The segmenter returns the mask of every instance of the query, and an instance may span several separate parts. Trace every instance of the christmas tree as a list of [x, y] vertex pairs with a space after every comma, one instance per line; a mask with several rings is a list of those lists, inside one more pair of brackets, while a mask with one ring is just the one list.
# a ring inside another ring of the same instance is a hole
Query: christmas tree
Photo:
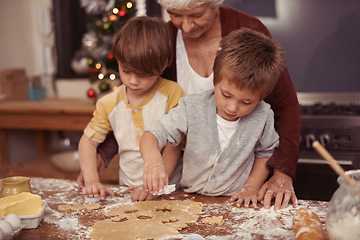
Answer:
[[[110, 90], [110, 86], [109, 81], [119, 80], [118, 67], [117, 63], [112, 53], [113, 41], [113, 37], [130, 18], [136, 15], [135, 1], [126, 0], [81, 0], [81, 7], [85, 9], [88, 19], [86, 28], [87, 32], [83, 35], [82, 42], [82, 47], [75, 54], [71, 65], [73, 70], [80, 75], [85, 74], [89, 74], [91, 83], [99, 82], [99, 89], [102, 93]], [[96, 91], [92, 89], [88, 91], [88, 97], [95, 97]]]

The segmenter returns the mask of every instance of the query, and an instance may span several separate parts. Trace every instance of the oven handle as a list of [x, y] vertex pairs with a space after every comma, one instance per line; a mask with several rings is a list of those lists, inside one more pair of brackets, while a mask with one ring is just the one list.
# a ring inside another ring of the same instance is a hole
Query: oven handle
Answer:
[[[326, 160], [318, 159], [313, 159], [301, 158], [298, 160], [298, 164], [317, 164], [328, 165], [327, 161]], [[339, 165], [346, 166], [351, 166], [353, 165], [353, 161], [349, 160], [336, 160]]]

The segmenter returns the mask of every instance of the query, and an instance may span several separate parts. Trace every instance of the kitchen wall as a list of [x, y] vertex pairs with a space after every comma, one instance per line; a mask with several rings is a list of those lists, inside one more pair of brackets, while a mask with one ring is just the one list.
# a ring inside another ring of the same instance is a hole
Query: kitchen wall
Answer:
[[28, 75], [30, 76], [42, 73], [41, 65], [42, 61], [40, 58], [41, 50], [41, 46], [47, 43], [49, 39], [49, 35], [45, 35], [40, 27], [41, 17], [38, 12], [42, 9], [51, 9], [51, 0], [0, 0], [0, 27], [1, 31], [0, 38], [0, 70], [8, 68], [25, 68]]
[[288, 68], [296, 90], [299, 92], [341, 92], [360, 91], [360, 10], [360, 0], [239, 0], [225, 0], [225, 5], [231, 5], [236, 7], [259, 17], [268, 28], [272, 34], [275, 40], [281, 43], [286, 52], [288, 63]]
[[[1, 31], [0, 38], [0, 70], [11, 68], [24, 68], [28, 76], [33, 76], [41, 73], [41, 62], [40, 57], [41, 45], [49, 39], [42, 35], [39, 28], [38, 8], [49, 8], [51, 4], [51, 0], [0, 0], [0, 27]], [[36, 138], [33, 131], [8, 131], [7, 135], [9, 158], [10, 162], [15, 162], [25, 158], [25, 156], [30, 158], [36, 156], [36, 147], [35, 143]], [[49, 95], [54, 92], [48, 92]]]

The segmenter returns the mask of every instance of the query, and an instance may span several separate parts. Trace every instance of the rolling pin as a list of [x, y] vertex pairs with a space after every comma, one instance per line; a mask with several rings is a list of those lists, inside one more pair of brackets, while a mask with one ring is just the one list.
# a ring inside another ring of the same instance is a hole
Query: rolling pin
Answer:
[[317, 214], [309, 210], [302, 208], [301, 207], [295, 216], [294, 215], [293, 222], [293, 231], [295, 238], [295, 240], [325, 240], [326, 238], [325, 234], [323, 230], [322, 224]]

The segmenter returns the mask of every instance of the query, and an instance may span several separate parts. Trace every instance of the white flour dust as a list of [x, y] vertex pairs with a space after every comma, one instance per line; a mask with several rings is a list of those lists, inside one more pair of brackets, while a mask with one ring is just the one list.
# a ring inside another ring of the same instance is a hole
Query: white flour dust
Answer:
[[[44, 222], [55, 225], [57, 228], [61, 228], [61, 237], [57, 234], [53, 233], [54, 235], [49, 236], [49, 239], [59, 237], [67, 238], [65, 237], [71, 234], [71, 237], [76, 237], [73, 239], [87, 239], [90, 232], [89, 226], [84, 225], [82, 221], [78, 220], [85, 214], [87, 210], [83, 210], [70, 212], [62, 212], [58, 211], [58, 206], [65, 204], [73, 205], [80, 204], [86, 204], [84, 196], [74, 181], [61, 179], [39, 178], [31, 178], [31, 185], [34, 194], [42, 195], [46, 195], [46, 199], [48, 203], [48, 206], [45, 210]], [[107, 196], [106, 199], [107, 205], [104, 205], [99, 209], [91, 213], [94, 217], [98, 216], [99, 218], [103, 217], [105, 213], [114, 208], [124, 206], [122, 205], [131, 204], [130, 193], [124, 194], [124, 189], [116, 188], [111, 188], [117, 196]], [[69, 194], [71, 194], [71, 198], [69, 198]]]
[[[293, 220], [294, 216], [300, 208], [305, 208], [317, 213], [320, 219], [320, 221], [324, 223], [326, 218], [326, 211], [328, 204], [327, 202], [319, 202], [316, 206], [310, 202], [299, 200], [297, 209], [290, 205], [287, 208], [275, 211], [273, 205], [270, 209], [258, 208], [242, 208], [234, 207], [232, 203], [228, 202], [224, 204], [204, 204], [204, 209], [201, 216], [228, 215], [230, 219], [225, 219], [225, 223], [222, 227], [229, 229], [232, 233], [226, 236], [202, 236], [209, 240], [242, 239], [246, 240], [251, 239], [294, 239], [292, 228]], [[190, 235], [179, 235], [177, 237], [186, 237]]]
[[[224, 228], [228, 229], [229, 234], [225, 236], [218, 236], [212, 235], [202, 236], [203, 238], [212, 240], [233, 239], [294, 239], [292, 228], [292, 224], [293, 218], [299, 208], [303, 207], [317, 213], [321, 221], [324, 223], [326, 216], [327, 202], [322, 203], [315, 205], [307, 201], [299, 200], [297, 209], [290, 205], [285, 209], [274, 211], [273, 206], [268, 210], [261, 207], [255, 208], [238, 208], [228, 201], [221, 204], [210, 204], [204, 203], [203, 212], [199, 215], [203, 218], [210, 216], [229, 216], [224, 218], [225, 222], [223, 226], [209, 226], [209, 232], [213, 232], [214, 228], [220, 231]], [[85, 210], [70, 212], [58, 212], [57, 207], [61, 204], [69, 204], [73, 205], [86, 203], [80, 189], [74, 181], [51, 179], [47, 179], [31, 178], [31, 184], [35, 194], [43, 195], [45, 192], [49, 203], [44, 218], [44, 222], [54, 225], [60, 229], [59, 221], [72, 223], [78, 219], [78, 223], [73, 225], [70, 229], [61, 229], [62, 237], [66, 238], [67, 234], [76, 237], [72, 239], [87, 239], [90, 232], [90, 227], [97, 221], [105, 218], [105, 214], [111, 210], [125, 205], [132, 204], [129, 193], [124, 193], [124, 189], [113, 187], [112, 188], [116, 196], [112, 197], [107, 196], [104, 204], [97, 210], [90, 213], [94, 219], [92, 224], [84, 225], [80, 218], [86, 214], [89, 215]], [[179, 234], [171, 238], [163, 238], [166, 239], [182, 239], [190, 236], [193, 233]], [[205, 226], [199, 219], [194, 226]], [[71, 198], [63, 193], [72, 193]]]

